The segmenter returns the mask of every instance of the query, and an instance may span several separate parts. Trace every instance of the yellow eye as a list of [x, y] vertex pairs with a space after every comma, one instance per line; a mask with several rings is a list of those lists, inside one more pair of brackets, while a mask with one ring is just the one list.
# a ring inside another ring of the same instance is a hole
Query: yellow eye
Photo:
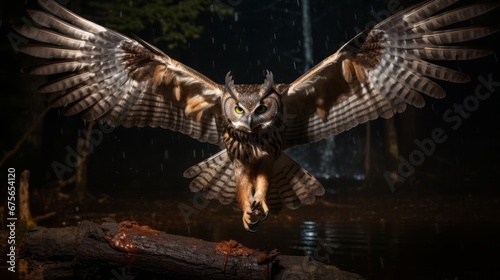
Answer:
[[258, 114], [262, 114], [266, 112], [267, 111], [267, 107], [265, 105], [261, 105], [259, 106], [255, 109], [255, 113]]
[[244, 111], [240, 106], [236, 106], [234, 109], [237, 114], [243, 114], [244, 112]]

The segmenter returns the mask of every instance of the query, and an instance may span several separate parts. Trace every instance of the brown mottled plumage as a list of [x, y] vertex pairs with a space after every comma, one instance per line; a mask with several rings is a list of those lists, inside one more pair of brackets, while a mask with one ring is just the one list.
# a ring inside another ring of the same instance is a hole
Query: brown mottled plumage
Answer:
[[275, 84], [270, 71], [262, 85], [235, 85], [228, 73], [224, 85], [218, 84], [192, 69], [173, 59], [155, 47], [138, 38], [132, 39], [84, 19], [64, 8], [52, 0], [37, 0], [45, 11], [27, 11], [35, 26], [15, 27], [19, 33], [39, 43], [20, 46], [20, 51], [32, 56], [50, 59], [46, 64], [27, 68], [27, 72], [39, 75], [71, 73], [41, 87], [40, 92], [49, 93], [53, 107], [65, 106], [65, 114], [71, 115], [83, 112], [84, 119], [104, 121], [111, 125], [160, 127], [181, 132], [201, 141], [220, 145], [222, 151], [185, 171], [184, 176], [194, 178], [190, 185], [191, 191], [203, 191], [204, 196], [227, 204], [237, 200], [243, 212], [244, 228], [253, 231], [260, 220], [251, 220], [252, 216], [267, 216], [269, 210], [283, 206], [294, 209], [303, 204], [312, 204], [325, 190], [317, 180], [283, 153], [284, 149], [297, 145], [318, 141], [347, 130], [357, 125], [380, 117], [387, 118], [404, 111], [408, 104], [418, 107], [424, 106], [423, 94], [436, 98], [443, 98], [446, 92], [432, 79], [460, 83], [470, 80], [465, 74], [430, 63], [429, 60], [469, 60], [489, 55], [490, 51], [459, 46], [458, 44], [493, 34], [498, 28], [484, 27], [448, 27], [486, 13], [497, 7], [498, 3], [480, 3], [452, 9], [446, 9], [459, 0], [444, 0], [426, 1], [396, 14], [363, 32], [290, 84]]

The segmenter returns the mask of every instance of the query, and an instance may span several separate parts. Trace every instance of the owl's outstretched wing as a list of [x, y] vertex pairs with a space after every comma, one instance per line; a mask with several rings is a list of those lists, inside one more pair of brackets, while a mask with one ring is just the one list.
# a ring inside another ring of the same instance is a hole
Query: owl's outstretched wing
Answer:
[[436, 98], [441, 98], [445, 96], [444, 90], [430, 78], [458, 83], [469, 81], [468, 75], [427, 62], [430, 60], [466, 60], [478, 58], [488, 55], [490, 51], [458, 46], [454, 44], [484, 37], [496, 32], [499, 28], [483, 27], [460, 27], [452, 29], [442, 29], [457, 23], [462, 22], [485, 13], [499, 6], [499, 3], [482, 3], [440, 12], [458, 0], [428, 1], [394, 15], [355, 37], [334, 54], [324, 60], [289, 85], [278, 85], [278, 90], [282, 92], [287, 126], [284, 142], [286, 147], [318, 141], [347, 130], [357, 125], [379, 117], [388, 118], [405, 110], [408, 104], [418, 107], [424, 106], [423, 94]]
[[36, 26], [24, 26], [15, 28], [22, 35], [41, 43], [21, 45], [20, 51], [32, 56], [51, 59], [48, 63], [26, 68], [26, 72], [42, 75], [62, 74], [60, 78], [41, 87], [40, 92], [49, 93], [53, 107], [64, 106], [66, 115], [73, 115], [84, 111], [83, 119], [104, 121], [111, 125], [161, 127], [181, 132], [201, 141], [220, 145], [221, 138], [216, 118], [220, 115], [220, 106], [213, 106], [219, 103], [222, 93], [221, 86], [192, 69], [171, 58], [156, 48], [139, 39], [135, 40], [86, 20], [73, 13], [51, 0], [37, 0], [46, 11], [27, 11]]

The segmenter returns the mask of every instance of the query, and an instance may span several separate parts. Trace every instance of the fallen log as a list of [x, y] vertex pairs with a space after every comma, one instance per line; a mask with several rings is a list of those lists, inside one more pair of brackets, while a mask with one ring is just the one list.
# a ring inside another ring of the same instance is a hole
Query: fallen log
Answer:
[[52, 228], [35, 227], [27, 233], [21, 248], [21, 258], [28, 260], [30, 271], [28, 279], [129, 279], [249, 279], [362, 279], [360, 276], [314, 261], [307, 257], [279, 255], [276, 250], [268, 252], [246, 248], [234, 240], [215, 243], [194, 238], [168, 234], [128, 221], [120, 223], [106, 222], [100, 225], [85, 220], [78, 227]]

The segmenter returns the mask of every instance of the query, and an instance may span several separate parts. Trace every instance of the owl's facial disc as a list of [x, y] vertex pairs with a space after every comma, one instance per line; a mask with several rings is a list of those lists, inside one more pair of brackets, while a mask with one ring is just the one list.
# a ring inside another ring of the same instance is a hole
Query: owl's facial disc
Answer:
[[245, 131], [249, 133], [254, 132], [260, 129], [266, 128], [273, 121], [271, 120], [266, 121], [266, 114], [269, 109], [267, 105], [261, 102], [251, 111], [244, 106], [239, 104], [240, 103], [235, 103], [232, 109], [234, 113], [235, 119], [230, 120], [233, 126], [238, 129]]
[[238, 129], [243, 130], [247, 132], [251, 132], [253, 128], [252, 127], [252, 114], [242, 105], [236, 102], [232, 108], [232, 113], [234, 114], [234, 118], [230, 119], [231, 122], [234, 127]]

